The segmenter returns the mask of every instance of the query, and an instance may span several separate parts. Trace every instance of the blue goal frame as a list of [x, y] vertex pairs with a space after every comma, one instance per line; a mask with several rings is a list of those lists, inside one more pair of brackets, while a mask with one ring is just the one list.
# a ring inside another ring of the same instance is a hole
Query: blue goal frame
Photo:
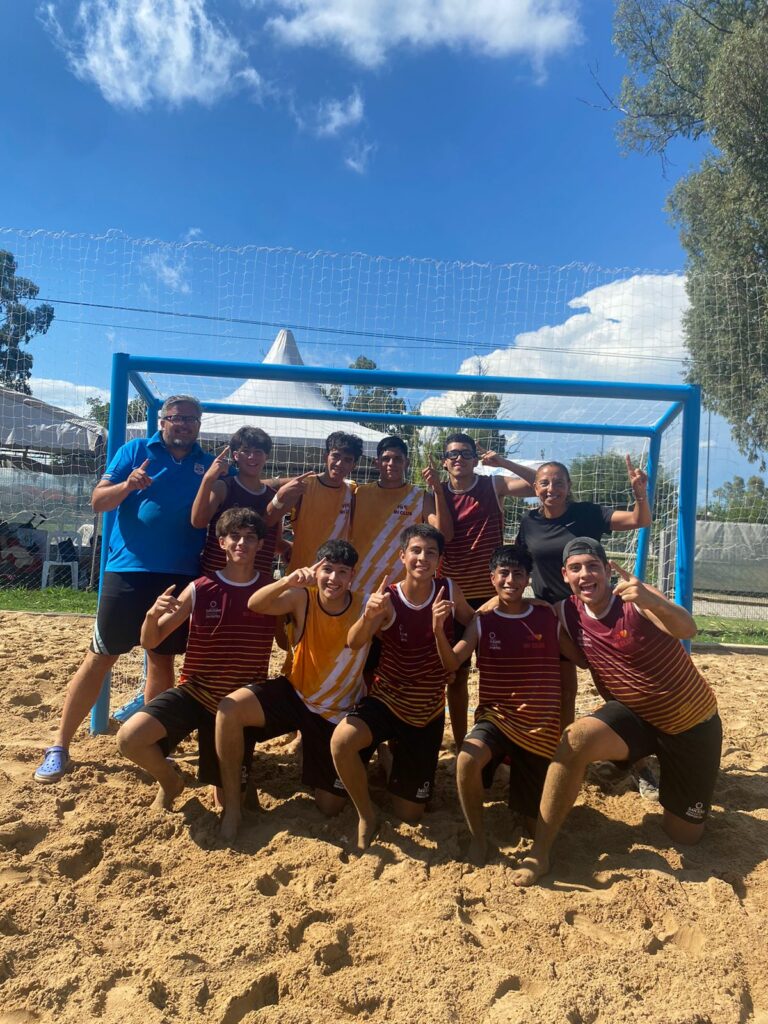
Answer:
[[[147, 406], [147, 433], [153, 435], [164, 396], [155, 395], [144, 373], [327, 384], [376, 386], [435, 391], [452, 390], [561, 397], [590, 397], [665, 402], [669, 406], [655, 423], [643, 426], [609, 423], [576, 423], [505, 419], [494, 419], [494, 427], [503, 430], [641, 437], [649, 441], [648, 467], [649, 501], [652, 505], [658, 472], [662, 435], [678, 417], [682, 415], [682, 445], [680, 469], [675, 584], [675, 601], [692, 610], [701, 393], [699, 386], [690, 384], [664, 385], [612, 382], [404, 372], [152, 357], [114, 353], [112, 364], [107, 461], [126, 440], [129, 385], [133, 386]], [[204, 412], [264, 416], [358, 422], [361, 414], [352, 412], [274, 407], [201, 401]], [[489, 419], [407, 414], [395, 417], [390, 413], [365, 413], [365, 420], [389, 425], [395, 420], [408, 424], [454, 428], [488, 428]], [[108, 675], [91, 716], [92, 733], [106, 733], [109, 716], [110, 679]], [[634, 574], [644, 579], [650, 540], [650, 527], [640, 529]], [[115, 511], [103, 515], [100, 592]]]

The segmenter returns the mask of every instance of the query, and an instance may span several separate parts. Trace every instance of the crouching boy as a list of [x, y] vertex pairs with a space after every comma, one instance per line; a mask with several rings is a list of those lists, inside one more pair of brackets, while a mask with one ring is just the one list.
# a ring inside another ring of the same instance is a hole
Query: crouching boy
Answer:
[[160, 785], [155, 806], [168, 809], [185, 786], [182, 777], [165, 756], [173, 747], [197, 729], [201, 753], [199, 771], [200, 782], [218, 786], [220, 782], [213, 741], [216, 711], [222, 697], [246, 683], [268, 675], [275, 620], [249, 611], [248, 599], [269, 581], [269, 575], [254, 570], [254, 563], [266, 532], [265, 522], [250, 508], [235, 508], [224, 511], [216, 524], [217, 538], [226, 558], [226, 566], [209, 577], [200, 577], [187, 586], [178, 598], [172, 595], [173, 586], [160, 595], [147, 613], [141, 632], [141, 645], [153, 649], [189, 618], [189, 638], [179, 684], [156, 697], [126, 722], [119, 731], [117, 739], [119, 751], [149, 773]]
[[491, 780], [496, 768], [507, 756], [510, 760], [509, 806], [524, 816], [529, 833], [533, 835], [546, 773], [560, 737], [560, 707], [561, 703], [560, 652], [576, 657], [567, 636], [559, 640], [560, 626], [551, 607], [532, 604], [522, 596], [529, 580], [533, 561], [525, 548], [516, 544], [496, 548], [489, 563], [491, 583], [498, 597], [498, 606], [478, 613], [460, 641], [452, 649], [442, 627], [451, 610], [444, 601], [434, 603], [433, 620], [438, 650], [445, 669], [453, 672], [476, 651], [479, 674], [479, 698], [474, 727], [464, 740], [457, 759], [457, 783], [462, 809], [472, 838], [466, 859], [478, 866], [486, 864], [487, 844], [483, 819], [484, 781]]
[[240, 770], [245, 746], [244, 729], [252, 730], [257, 742], [298, 731], [302, 734], [302, 783], [313, 789], [317, 806], [326, 814], [335, 815], [345, 806], [346, 794], [334, 767], [330, 751], [331, 736], [337, 723], [359, 698], [362, 683], [361, 676], [367, 649], [351, 650], [347, 647], [347, 632], [360, 613], [361, 599], [350, 591], [358, 553], [347, 541], [331, 540], [319, 547], [316, 564], [296, 571], [254, 593], [249, 603], [251, 610], [270, 616], [287, 616], [292, 650], [287, 675], [236, 690], [220, 702], [216, 719], [216, 748], [221, 767], [224, 796], [221, 838], [229, 842], [236, 836], [240, 822]]
[[440, 661], [433, 632], [432, 605], [442, 599], [449, 608], [442, 627], [451, 639], [454, 615], [463, 625], [471, 622], [474, 612], [451, 580], [435, 578], [444, 543], [443, 535], [430, 525], [419, 524], [406, 528], [400, 536], [401, 557], [406, 573], [404, 581], [386, 587], [386, 577], [367, 601], [363, 614], [350, 631], [348, 641], [351, 648], [365, 648], [375, 634], [381, 641], [381, 656], [368, 694], [348, 714], [332, 738], [332, 752], [338, 773], [359, 814], [358, 849], [368, 848], [377, 829], [377, 818], [371, 804], [365, 765], [359, 754], [368, 748], [393, 739], [393, 760], [388, 785], [395, 814], [407, 822], [419, 821], [432, 792], [444, 727], [446, 685], [450, 675]]

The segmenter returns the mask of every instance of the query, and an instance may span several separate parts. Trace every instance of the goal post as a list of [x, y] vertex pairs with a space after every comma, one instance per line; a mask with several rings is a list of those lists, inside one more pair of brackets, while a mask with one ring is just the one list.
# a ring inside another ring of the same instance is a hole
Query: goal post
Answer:
[[[160, 408], [167, 395], [180, 392], [176, 382], [181, 379], [200, 400], [204, 414], [329, 421], [353, 428], [362, 422], [381, 425], [388, 433], [393, 423], [416, 428], [487, 429], [491, 421], [495, 430], [536, 434], [567, 434], [640, 439], [648, 444], [649, 501], [653, 503], [662, 468], [663, 443], [671, 428], [680, 421], [682, 425], [673, 481], [678, 499], [670, 505], [666, 529], [675, 531], [674, 558], [674, 599], [688, 609], [692, 609], [700, 412], [700, 390], [697, 385], [593, 381], [337, 368], [304, 365], [239, 362], [136, 356], [122, 352], [113, 355], [107, 461], [127, 439], [128, 398], [131, 386], [147, 405], [147, 434], [154, 433]], [[356, 387], [388, 387], [420, 394], [462, 392], [577, 400], [602, 399], [613, 412], [602, 420], [498, 417], [493, 420], [425, 412], [399, 414], [319, 409], [291, 406], [217, 401], [217, 390], [211, 383], [223, 379]], [[652, 526], [638, 531], [634, 571], [641, 579], [646, 577], [652, 538]], [[105, 733], [109, 717], [110, 683], [109, 675], [91, 715], [92, 732]], [[115, 511], [104, 514], [100, 589], [106, 562]]]

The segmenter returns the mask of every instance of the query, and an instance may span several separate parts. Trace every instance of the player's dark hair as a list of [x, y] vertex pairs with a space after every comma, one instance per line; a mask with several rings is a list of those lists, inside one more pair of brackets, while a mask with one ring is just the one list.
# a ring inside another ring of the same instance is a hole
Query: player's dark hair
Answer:
[[443, 534], [434, 527], [428, 524], [423, 523], [419, 524], [414, 524], [404, 529], [401, 533], [399, 539], [401, 549], [405, 551], [411, 539], [416, 538], [420, 538], [424, 540], [433, 540], [437, 545], [439, 554], [442, 555], [444, 551], [445, 541]]
[[326, 439], [325, 444], [325, 450], [327, 454], [332, 450], [336, 450], [349, 453], [353, 455], [356, 462], [361, 458], [363, 450], [363, 442], [358, 436], [340, 431], [331, 433]]
[[475, 439], [467, 434], [458, 432], [447, 436], [444, 443], [444, 451], [449, 443], [460, 443], [465, 444], [470, 447], [475, 455], [477, 455], [477, 449]]
[[502, 545], [494, 550], [489, 561], [489, 569], [492, 573], [498, 568], [504, 568], [519, 567], [523, 569], [530, 575], [533, 565], [533, 561], [530, 553], [524, 545], [517, 543], [507, 545]]
[[238, 450], [245, 448], [260, 448], [268, 455], [272, 452], [272, 439], [265, 431], [258, 427], [244, 426], [235, 431], [230, 440], [230, 449], [233, 453]]
[[356, 550], [348, 541], [336, 539], [326, 541], [317, 551], [316, 556], [317, 561], [323, 560], [333, 563], [339, 563], [349, 567], [354, 568], [358, 560], [358, 554]]
[[397, 450], [402, 452], [407, 459], [409, 455], [408, 447], [405, 441], [400, 436], [389, 436], [382, 439], [377, 445], [377, 458], [380, 458], [383, 452], [389, 450]]
[[236, 507], [223, 511], [216, 524], [215, 531], [217, 539], [236, 531], [247, 529], [253, 530], [261, 540], [265, 538], [267, 531], [267, 526], [263, 519], [255, 510], [245, 507]]

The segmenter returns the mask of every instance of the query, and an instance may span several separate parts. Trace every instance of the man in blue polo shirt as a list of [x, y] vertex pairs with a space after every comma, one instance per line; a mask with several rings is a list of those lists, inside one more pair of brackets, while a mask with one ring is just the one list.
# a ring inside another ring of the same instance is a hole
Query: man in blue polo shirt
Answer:
[[[39, 782], [57, 782], [69, 764], [69, 742], [95, 702], [106, 675], [118, 658], [139, 643], [140, 631], [147, 610], [164, 590], [175, 584], [177, 594], [199, 574], [200, 555], [206, 530], [192, 528], [189, 516], [201, 479], [213, 459], [197, 445], [202, 409], [197, 399], [181, 394], [166, 399], [160, 413], [160, 429], [153, 437], [129, 441], [118, 450], [92, 494], [92, 508], [97, 512], [118, 511], [111, 535], [91, 649], [68, 686], [58, 732], [34, 778]], [[148, 655], [145, 695], [147, 702], [174, 684], [173, 658], [186, 647], [186, 629], [179, 629]]]

